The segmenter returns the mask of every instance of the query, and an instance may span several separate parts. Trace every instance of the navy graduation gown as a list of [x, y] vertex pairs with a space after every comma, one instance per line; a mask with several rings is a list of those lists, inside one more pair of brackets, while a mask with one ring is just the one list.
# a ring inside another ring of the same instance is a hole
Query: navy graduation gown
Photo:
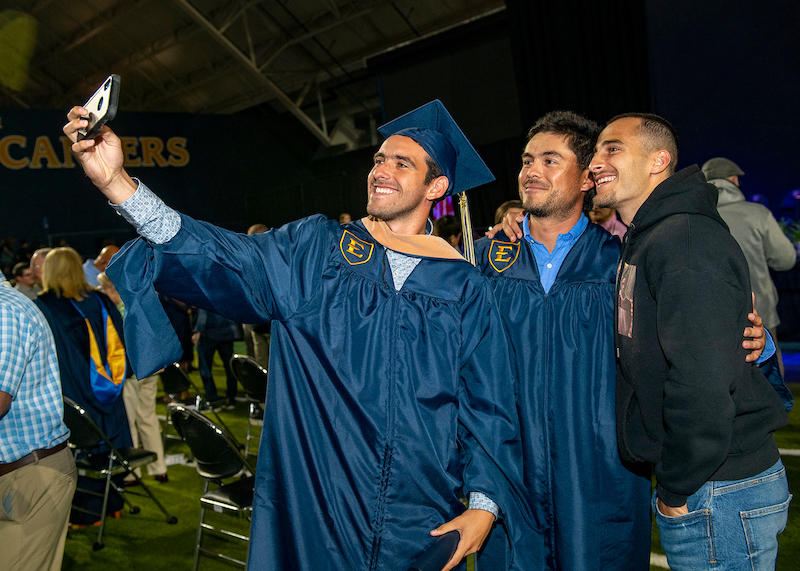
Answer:
[[[54, 335], [60, 370], [62, 391], [64, 395], [82, 406], [116, 447], [132, 447], [132, 441], [127, 415], [121, 394], [110, 404], [103, 404], [96, 397], [91, 386], [89, 368], [90, 356], [89, 337], [84, 319], [74, 307], [69, 299], [58, 296], [52, 292], [45, 292], [34, 301], [46, 318]], [[122, 318], [117, 309], [107, 296], [99, 292], [90, 292], [83, 305], [96, 304], [98, 299], [103, 303], [120, 337], [124, 342]], [[95, 333], [99, 342], [103, 342], [101, 337], [102, 329], [97, 329]], [[96, 311], [100, 313], [99, 304]]]
[[126, 330], [136, 347], [131, 356], [134, 369], [164, 365], [175, 359], [177, 349], [168, 340], [151, 289], [246, 324], [272, 321], [268, 396], [258, 461], [249, 561], [251, 570], [404, 570], [432, 541], [429, 531], [464, 511], [459, 498], [471, 491], [482, 491], [502, 506], [512, 535], [521, 541], [516, 561], [525, 561], [522, 551], [535, 545], [520, 540], [527, 531], [515, 397], [504, 332], [488, 282], [466, 261], [422, 258], [399, 292], [394, 288], [385, 248], [375, 241], [360, 221], [344, 226], [316, 215], [265, 233], [245, 237], [183, 216], [181, 231], [165, 245], [152, 245], [142, 240], [127, 245], [107, 269], [126, 304]]
[[[476, 242], [476, 263], [492, 284], [511, 343], [513, 361], [518, 370], [518, 398], [524, 453], [524, 478], [538, 518], [542, 523], [544, 551], [530, 569], [567, 569], [574, 571], [649, 569], [650, 537], [649, 499], [651, 486], [649, 475], [637, 475], [625, 468], [618, 455], [615, 420], [614, 295], [616, 269], [620, 253], [619, 241], [596, 224], [589, 224], [567, 255], [548, 294], [543, 291], [534, 254], [524, 240], [511, 243], [503, 233]], [[497, 546], [489, 545], [480, 560], [480, 571], [496, 569]], [[498, 540], [493, 534], [490, 544]]]

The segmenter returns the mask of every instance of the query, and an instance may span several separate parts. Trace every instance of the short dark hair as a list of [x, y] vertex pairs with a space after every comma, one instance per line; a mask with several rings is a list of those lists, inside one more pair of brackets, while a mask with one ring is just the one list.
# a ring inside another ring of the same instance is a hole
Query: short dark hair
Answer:
[[[427, 185], [431, 183], [435, 179], [439, 177], [444, 175], [442, 171], [438, 165], [430, 156], [426, 156], [425, 160], [427, 167], [427, 172], [426, 176], [424, 180], [424, 184]], [[452, 180], [448, 182], [452, 184]]]
[[618, 115], [609, 120], [606, 125], [625, 118], [640, 118], [640, 123], [636, 130], [636, 134], [641, 138], [645, 152], [650, 153], [663, 149], [669, 152], [671, 157], [668, 173], [674, 173], [678, 162], [678, 137], [674, 127], [665, 119], [652, 113], [631, 112]]
[[14, 277], [18, 277], [22, 276], [25, 270], [30, 268], [30, 264], [26, 262], [19, 262], [13, 267], [12, 272]]
[[435, 220], [433, 227], [433, 234], [446, 240], [451, 236], [459, 234], [462, 230], [460, 221], [453, 215], [445, 215]]
[[564, 136], [571, 151], [576, 155], [578, 167], [582, 171], [588, 168], [594, 153], [595, 145], [601, 129], [597, 123], [571, 111], [551, 111], [539, 119], [528, 132], [526, 144], [538, 133], [551, 133]]

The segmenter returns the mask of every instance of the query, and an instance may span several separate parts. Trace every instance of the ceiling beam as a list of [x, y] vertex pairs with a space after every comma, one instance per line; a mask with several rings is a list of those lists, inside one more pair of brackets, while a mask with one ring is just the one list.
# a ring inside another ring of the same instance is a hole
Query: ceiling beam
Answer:
[[341, 13], [338, 6], [336, 4], [335, 0], [321, 0], [322, 3], [329, 8], [334, 17], [339, 18], [341, 17]]
[[349, 22], [360, 18], [372, 12], [373, 8], [369, 8], [348, 15], [331, 23], [309, 31], [301, 35], [291, 38], [284, 43], [277, 49], [273, 51], [271, 56], [264, 62], [260, 65], [259, 69], [264, 70], [286, 49], [292, 46], [313, 38], [320, 34], [334, 29]]
[[251, 76], [255, 78], [272, 92], [291, 113], [316, 137], [327, 147], [331, 145], [331, 141], [328, 135], [308, 116], [273, 82], [262, 74], [256, 62], [252, 60], [234, 44], [211, 22], [187, 0], [172, 0], [182, 8], [216, 41], [247, 69]]
[[127, 0], [123, 3], [115, 6], [98, 15], [88, 22], [82, 25], [85, 31], [76, 35], [72, 38], [65, 40], [67, 44], [59, 49], [50, 54], [50, 59], [55, 58], [78, 47], [84, 43], [115, 24], [117, 21], [128, 13], [151, 1], [152, 0]]

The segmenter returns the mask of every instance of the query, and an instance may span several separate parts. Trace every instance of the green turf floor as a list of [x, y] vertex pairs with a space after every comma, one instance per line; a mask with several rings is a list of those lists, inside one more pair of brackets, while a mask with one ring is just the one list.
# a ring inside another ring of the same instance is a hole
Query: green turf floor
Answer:
[[[78, 571], [136, 569], [180, 571], [191, 568], [203, 481], [192, 466], [175, 465], [168, 468], [169, 481], [163, 485], [145, 476], [145, 481], [162, 502], [178, 519], [177, 525], [168, 525], [161, 513], [148, 498], [134, 497], [134, 502], [142, 511], [135, 515], [123, 511], [121, 519], [109, 519], [106, 525], [103, 551], [93, 552], [92, 546], [96, 538], [97, 528], [92, 527], [68, 532], [62, 569]], [[791, 505], [787, 529], [779, 538], [780, 547], [777, 567], [778, 571], [797, 571], [800, 567], [800, 456], [785, 456], [783, 460], [788, 472], [790, 488], [796, 499]], [[776, 435], [780, 448], [800, 448], [800, 384], [791, 384], [798, 406], [790, 415], [790, 424]], [[218, 414], [242, 443], [247, 430], [247, 404], [240, 401], [234, 411], [222, 411]], [[247, 529], [246, 521], [214, 513], [207, 516], [244, 533]], [[205, 558], [201, 558], [200, 570], [207, 571], [235, 569], [230, 564]], [[228, 542], [215, 542], [206, 544], [213, 547], [221, 547], [238, 558], [244, 557], [244, 546]], [[188, 449], [179, 441], [167, 440], [166, 454], [188, 454]], [[213, 370], [221, 394], [224, 394], [224, 373], [218, 363]], [[652, 552], [661, 553], [657, 529], [653, 526]], [[195, 371], [191, 376], [198, 388], [203, 388]], [[166, 406], [160, 402], [160, 393], [157, 412], [164, 414]], [[652, 566], [651, 570], [658, 571], [663, 568]]]

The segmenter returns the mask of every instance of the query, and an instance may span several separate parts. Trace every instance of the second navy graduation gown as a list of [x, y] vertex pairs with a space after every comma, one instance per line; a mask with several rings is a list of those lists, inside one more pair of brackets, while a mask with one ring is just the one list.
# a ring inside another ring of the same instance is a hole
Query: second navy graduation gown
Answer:
[[[614, 294], [616, 269], [620, 253], [619, 241], [599, 226], [591, 223], [570, 250], [548, 293], [543, 290], [534, 254], [524, 238], [513, 243], [500, 231], [492, 240], [485, 238], [476, 243], [476, 263], [492, 284], [511, 343], [513, 361], [522, 376], [518, 378], [518, 400], [524, 452], [524, 478], [541, 526], [545, 548], [530, 569], [583, 571], [648, 569], [650, 548], [650, 475], [636, 475], [623, 465], [618, 455], [615, 420]], [[495, 570], [497, 545], [484, 551], [492, 557], [481, 557], [480, 570]], [[490, 544], [499, 539], [493, 534]]]

